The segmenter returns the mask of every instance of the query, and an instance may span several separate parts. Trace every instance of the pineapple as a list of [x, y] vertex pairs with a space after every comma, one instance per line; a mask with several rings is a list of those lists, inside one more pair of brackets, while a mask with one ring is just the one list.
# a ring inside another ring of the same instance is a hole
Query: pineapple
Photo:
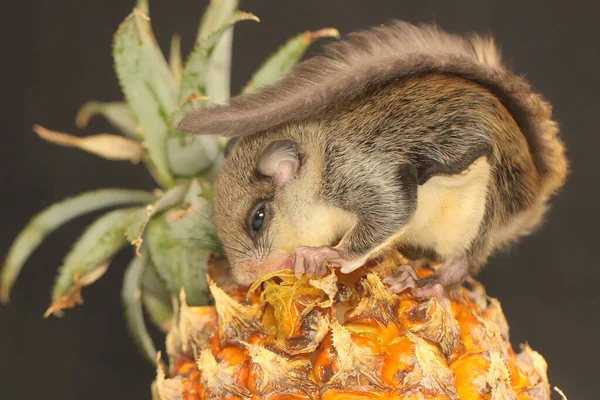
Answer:
[[[184, 289], [189, 303], [199, 306], [208, 303], [208, 288], [205, 274], [208, 262], [223, 253], [212, 222], [212, 185], [221, 163], [225, 138], [187, 136], [176, 130], [177, 123], [191, 108], [228, 101], [230, 93], [230, 66], [233, 26], [242, 21], [260, 21], [255, 15], [237, 10], [239, 0], [212, 0], [204, 12], [194, 48], [184, 63], [181, 56], [179, 36], [173, 36], [168, 62], [164, 57], [154, 37], [150, 23], [148, 0], [138, 0], [133, 12], [124, 20], [114, 35], [113, 54], [116, 73], [125, 98], [123, 102], [89, 102], [82, 107], [76, 118], [76, 124], [83, 129], [94, 115], [103, 115], [122, 135], [100, 134], [81, 137], [55, 131], [36, 125], [33, 130], [43, 139], [62, 146], [74, 147], [111, 160], [124, 160], [145, 165], [159, 186], [156, 190], [103, 189], [79, 195], [55, 204], [35, 216], [18, 236], [10, 249], [0, 275], [0, 300], [5, 303], [21, 269], [29, 256], [47, 236], [60, 226], [81, 215], [106, 208], [118, 208], [103, 215], [84, 232], [64, 259], [52, 291], [52, 303], [45, 315], [62, 315], [63, 311], [82, 302], [81, 289], [92, 284], [106, 272], [113, 255], [130, 244], [135, 254], [125, 274], [122, 296], [130, 331], [146, 357], [153, 364], [156, 360], [156, 349], [146, 330], [144, 310], [153, 322], [166, 333], [171, 326], [173, 314], [171, 297]], [[335, 29], [327, 28], [314, 32], [304, 32], [290, 39], [257, 70], [243, 92], [274, 82], [301, 58], [311, 43], [320, 38], [339, 36]]]
[[[193, 307], [187, 305], [185, 291], [181, 292], [177, 320], [167, 336], [168, 369], [159, 361], [153, 389], [154, 400], [313, 399], [339, 400], [344, 399], [444, 399], [545, 400], [550, 398], [550, 388], [546, 373], [547, 365], [543, 357], [527, 345], [522, 346], [520, 353], [515, 353], [509, 341], [508, 325], [498, 301], [488, 297], [480, 283], [470, 280], [445, 303], [440, 303], [435, 297], [417, 299], [404, 292], [397, 295], [390, 292], [381, 281], [397, 264], [408, 262], [398, 253], [392, 252], [377, 262], [364, 266], [350, 275], [342, 275], [333, 270], [322, 279], [296, 278], [290, 270], [278, 271], [262, 278], [249, 288], [237, 287], [209, 280], [209, 287], [215, 302], [213, 306]], [[422, 278], [433, 272], [433, 267], [421, 264], [417, 271]]]

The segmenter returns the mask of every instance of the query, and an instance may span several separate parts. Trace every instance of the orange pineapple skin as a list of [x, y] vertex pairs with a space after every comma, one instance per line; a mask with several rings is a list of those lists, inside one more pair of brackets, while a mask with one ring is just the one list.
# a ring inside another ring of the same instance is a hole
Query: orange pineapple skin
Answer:
[[[520, 354], [515, 353], [508, 339], [508, 326], [498, 302], [487, 297], [481, 284], [470, 279], [470, 288], [462, 287], [451, 295], [450, 307], [446, 308], [434, 298], [415, 299], [409, 293], [391, 294], [381, 282], [390, 266], [381, 261], [377, 266], [365, 266], [351, 276], [334, 276], [337, 293], [328, 295], [312, 286], [307, 277], [301, 282], [290, 276], [274, 277], [249, 295], [246, 288], [234, 288], [228, 291], [231, 300], [253, 312], [252, 323], [219, 307], [218, 298], [215, 306], [189, 307], [186, 312], [210, 317], [211, 324], [202, 327], [200, 337], [182, 338], [194, 343], [194, 351], [178, 351], [176, 355], [170, 354], [171, 380], [178, 379], [182, 400], [223, 399], [323, 400], [362, 399], [397, 400], [444, 399], [476, 400], [483, 399], [550, 400], [550, 387], [547, 379], [545, 360], [526, 345]], [[193, 358], [205, 350], [212, 366], [210, 370]], [[229, 324], [230, 319], [242, 327], [233, 335], [221, 326]], [[431, 268], [421, 267], [418, 272], [422, 277], [432, 272]], [[317, 333], [319, 324], [329, 324], [326, 331]], [[395, 255], [390, 262], [398, 262]], [[278, 375], [277, 368], [285, 372]]]

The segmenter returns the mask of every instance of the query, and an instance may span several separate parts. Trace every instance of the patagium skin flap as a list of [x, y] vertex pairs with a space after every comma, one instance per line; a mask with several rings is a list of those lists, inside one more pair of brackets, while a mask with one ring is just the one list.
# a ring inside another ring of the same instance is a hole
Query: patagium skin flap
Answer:
[[431, 25], [416, 26], [399, 21], [353, 34], [348, 39], [328, 45], [324, 54], [304, 61], [273, 85], [233, 99], [230, 104], [195, 109], [180, 123], [180, 130], [203, 135], [224, 135], [234, 137], [215, 189], [216, 221], [232, 267], [234, 277], [240, 284], [249, 284], [259, 276], [285, 266], [301, 273], [323, 275], [326, 264], [337, 266], [348, 273], [391, 246], [430, 255], [444, 264], [433, 276], [420, 280], [409, 267], [399, 266], [397, 274], [386, 281], [393, 292], [411, 288], [415, 295], [437, 294], [479, 270], [490, 254], [538, 228], [547, 210], [549, 198], [563, 185], [567, 171], [564, 147], [551, 114], [551, 107], [527, 82], [504, 67], [492, 37], [451, 35]]

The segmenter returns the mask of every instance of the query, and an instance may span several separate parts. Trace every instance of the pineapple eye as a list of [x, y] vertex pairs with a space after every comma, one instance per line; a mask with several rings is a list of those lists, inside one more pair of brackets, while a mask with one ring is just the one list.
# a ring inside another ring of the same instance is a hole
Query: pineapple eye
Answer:
[[262, 202], [256, 207], [252, 210], [249, 216], [248, 225], [249, 229], [252, 234], [255, 234], [261, 231], [264, 226], [267, 214], [267, 208], [266, 203]]

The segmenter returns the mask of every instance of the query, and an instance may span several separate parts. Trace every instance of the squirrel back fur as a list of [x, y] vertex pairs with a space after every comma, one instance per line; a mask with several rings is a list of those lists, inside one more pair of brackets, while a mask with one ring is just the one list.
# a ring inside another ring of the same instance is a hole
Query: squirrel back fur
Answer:
[[255, 92], [233, 98], [229, 104], [202, 108], [193, 111], [179, 125], [181, 131], [226, 136], [247, 135], [332, 112], [375, 88], [386, 86], [407, 77], [435, 73], [452, 75], [472, 81], [484, 87], [497, 97], [515, 120], [526, 139], [537, 171], [541, 178], [541, 194], [545, 199], [562, 186], [567, 175], [567, 163], [562, 142], [558, 136], [558, 125], [552, 118], [551, 105], [531, 88], [527, 81], [511, 72], [502, 62], [500, 52], [492, 37], [473, 34], [461, 36], [445, 32], [434, 25], [414, 25], [400, 21], [394, 21], [387, 25], [353, 33], [346, 40], [333, 42], [326, 46], [324, 53], [300, 63], [288, 74], [273, 85], [261, 88]]

